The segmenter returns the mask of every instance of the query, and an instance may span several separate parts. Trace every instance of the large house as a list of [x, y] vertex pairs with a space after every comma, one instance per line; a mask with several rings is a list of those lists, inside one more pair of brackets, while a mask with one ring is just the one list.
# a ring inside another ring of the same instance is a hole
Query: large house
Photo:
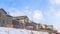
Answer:
[[13, 27], [12, 24], [12, 16], [10, 16], [10, 15], [6, 13], [6, 11], [1, 8], [0, 11], [0, 26], [5, 27], [10, 27], [8, 26]]

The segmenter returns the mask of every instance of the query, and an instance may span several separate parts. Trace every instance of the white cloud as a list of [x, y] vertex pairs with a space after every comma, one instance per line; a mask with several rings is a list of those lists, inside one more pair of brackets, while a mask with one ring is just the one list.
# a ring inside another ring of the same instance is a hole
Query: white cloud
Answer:
[[[29, 7], [25, 7], [22, 11], [16, 8], [9, 8], [9, 10], [8, 10], [10, 14], [10, 15], [15, 16], [20, 16], [25, 15], [29, 17], [31, 21], [32, 20], [35, 22], [41, 22], [41, 21], [43, 18], [42, 12], [39, 10], [33, 10], [33, 12], [30, 8], [29, 10]], [[25, 8], [26, 8], [26, 9], [25, 10]]]
[[45, 16], [46, 16], [46, 20], [47, 24], [52, 25], [60, 32], [60, 24], [59, 26], [60, 22], [60, 10], [57, 10], [55, 7], [51, 6], [50, 6], [48, 11], [44, 12]]
[[60, 0], [49, 0], [51, 4], [60, 4]]
[[37, 22], [37, 23], [41, 22], [42, 18], [43, 20], [43, 15], [41, 11], [39, 10], [35, 10], [33, 16], [33, 21]]
[[11, 7], [11, 8], [8, 9], [8, 10], [10, 14], [10, 15], [15, 16], [27, 16], [31, 19], [29, 20], [32, 20], [32, 11], [28, 8], [30, 7], [25, 7], [25, 8], [21, 10], [16, 8]]
[[38, 19], [42, 19], [43, 16], [40, 10], [35, 10], [34, 13], [33, 18]]
[[60, 18], [60, 12], [59, 10], [56, 14], [55, 12], [55, 16]]
[[39, 22], [40, 23], [43, 18], [42, 12], [39, 10], [33, 10], [28, 7], [25, 7], [23, 10], [24, 14], [28, 16], [30, 19], [31, 20], [35, 22]]
[[54, 7], [50, 6], [48, 9], [48, 11], [44, 12], [44, 16], [45, 14], [47, 17], [48, 18], [54, 16], [55, 11], [56, 12]]
[[24, 12], [23, 12], [16, 8], [9, 8], [8, 10], [10, 14], [10, 15], [15, 16], [20, 16], [25, 15]]
[[41, 17], [43, 16], [39, 14], [41, 13], [35, 13], [34, 18], [39, 19], [40, 18], [41, 20], [40, 16]]

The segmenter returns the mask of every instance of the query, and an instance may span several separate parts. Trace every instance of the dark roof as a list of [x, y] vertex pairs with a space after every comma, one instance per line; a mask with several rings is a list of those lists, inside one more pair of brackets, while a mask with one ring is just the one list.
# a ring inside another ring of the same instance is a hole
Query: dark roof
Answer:
[[0, 8], [0, 10], [4, 11], [7, 15], [7, 12], [2, 8]]
[[9, 17], [13, 17], [7, 14], [6, 16]]
[[26, 16], [18, 16], [14, 18], [18, 19], [22, 19], [23, 18], [24, 19], [29, 17]]
[[23, 18], [27, 18], [27, 16], [17, 16]]

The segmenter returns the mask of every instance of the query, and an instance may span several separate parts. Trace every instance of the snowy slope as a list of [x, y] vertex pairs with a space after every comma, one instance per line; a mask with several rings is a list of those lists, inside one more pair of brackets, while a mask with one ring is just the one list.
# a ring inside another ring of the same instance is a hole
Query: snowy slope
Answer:
[[49, 34], [46, 32], [41, 32], [28, 30], [22, 29], [18, 29], [12, 28], [0, 27], [0, 34], [33, 34], [31, 33], [36, 34]]

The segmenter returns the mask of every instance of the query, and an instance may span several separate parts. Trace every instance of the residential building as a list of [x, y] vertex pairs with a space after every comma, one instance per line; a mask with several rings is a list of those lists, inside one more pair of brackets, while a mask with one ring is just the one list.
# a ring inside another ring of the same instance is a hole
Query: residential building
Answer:
[[42, 25], [38, 24], [36, 26], [36, 30], [40, 30], [41, 26]]
[[46, 31], [46, 25], [44, 24], [37, 24], [36, 29], [38, 31]]
[[46, 28], [46, 30], [51, 31], [53, 31], [53, 26], [51, 25], [47, 25]]
[[[19, 17], [14, 17], [14, 20], [18, 22], [17, 23], [19, 22], [19, 27], [22, 28], [32, 30], [36, 30], [36, 23], [31, 21], [32, 20], [28, 20], [30, 19], [26, 16], [17, 16]], [[14, 26], [18, 27], [16, 24]], [[12, 21], [15, 23], [17, 22]]]
[[32, 20], [28, 20], [28, 23], [26, 23], [26, 29], [32, 30], [36, 30], [36, 23], [31, 21]]
[[[9, 25], [8, 24], [12, 25], [12, 16], [11, 16], [8, 14], [7, 13], [4, 9], [1, 8], [0, 11], [0, 26], [4, 27], [8, 27]], [[14, 27], [12, 26], [11, 26], [9, 27]]]
[[[26, 23], [27, 23], [29, 18], [26, 16], [16, 16], [18, 17], [14, 17], [14, 20], [19, 22], [20, 29], [21, 28], [25, 28]], [[15, 23], [15, 22], [14, 21], [14, 23]], [[17, 25], [16, 24], [16, 26], [17, 26]]]
[[14, 19], [12, 20], [13, 28], [20, 28], [20, 24], [19, 21], [18, 21]]

